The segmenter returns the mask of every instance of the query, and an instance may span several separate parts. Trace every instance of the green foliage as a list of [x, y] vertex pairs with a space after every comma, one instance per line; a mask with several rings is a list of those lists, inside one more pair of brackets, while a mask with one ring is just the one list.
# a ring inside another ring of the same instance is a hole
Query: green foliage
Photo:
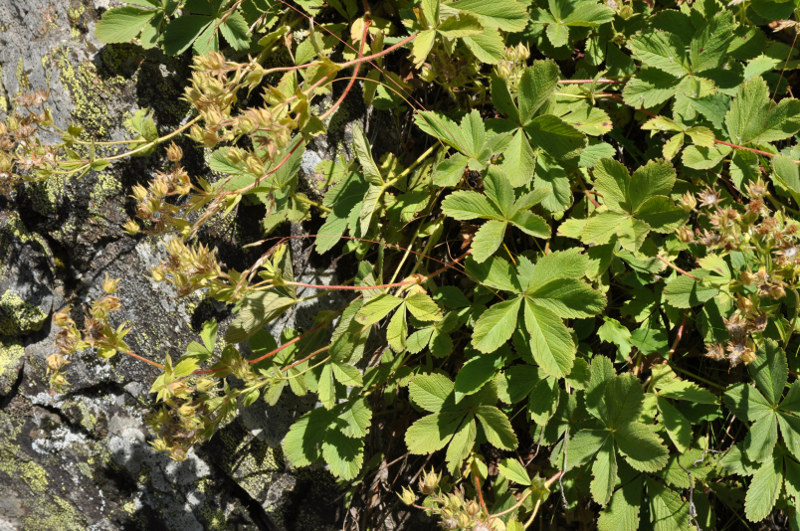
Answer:
[[[102, 141], [82, 141], [78, 128], [56, 129], [45, 112], [24, 118], [61, 132], [63, 145], [46, 149], [12, 120], [13, 146], [0, 160], [15, 186], [61, 171], [78, 175], [128, 156], [149, 154], [178, 133], [209, 150], [208, 166], [216, 175], [187, 175], [177, 145], [168, 147], [164, 172], [132, 190], [139, 220], [126, 223], [126, 230], [164, 237], [169, 259], [150, 272], [155, 280], [171, 283], [181, 295], [201, 291], [231, 309], [229, 324], [206, 323], [175, 364], [167, 357], [152, 388], [158, 407], [151, 420], [158, 448], [179, 458], [256, 399], [279, 405], [285, 393], [311, 397], [317, 406], [296, 419], [283, 441], [284, 456], [296, 467], [322, 463], [354, 493], [393, 466], [396, 478], [412, 478], [423, 465], [443, 471], [421, 474], [422, 507], [449, 528], [522, 529], [538, 519], [541, 528], [589, 519], [600, 529], [729, 527], [770, 518], [797, 526], [800, 495], [800, 404], [799, 361], [800, 202], [800, 104], [786, 89], [798, 64], [795, 50], [766, 30], [768, 24], [797, 32], [797, 3], [700, 1], [663, 5], [592, 0], [398, 1], [362, 4], [353, 0], [296, 2], [304, 15], [275, 0], [137, 0], [107, 11], [97, 28], [98, 39], [196, 54], [185, 98], [195, 111], [188, 124], [161, 137], [152, 116], [141, 110], [127, 122], [134, 134], [127, 154], [111, 156]], [[259, 204], [264, 218], [246, 222], [261, 231], [254, 247], [307, 229], [319, 259], [334, 262], [343, 285], [311, 285], [295, 280], [297, 248], [282, 241], [258, 255], [243, 271], [226, 268], [194, 236], [214, 214], [234, 215], [243, 204]], [[78, 347], [97, 346], [101, 356], [132, 352], [108, 319], [116, 306], [105, 298], [94, 306], [97, 315], [82, 330], [65, 314], [56, 323], [67, 331], [58, 355], [48, 360], [55, 385], [65, 387], [64, 368]], [[306, 152], [342, 112], [339, 85], [353, 99], [358, 82], [365, 103], [399, 128], [400, 146], [369, 121], [349, 124], [338, 157], [308, 169]], [[345, 306], [318, 311], [312, 328], [273, 330], [282, 315], [310, 299], [315, 288], [350, 295]], [[412, 505], [417, 495], [405, 486], [399, 498]]]

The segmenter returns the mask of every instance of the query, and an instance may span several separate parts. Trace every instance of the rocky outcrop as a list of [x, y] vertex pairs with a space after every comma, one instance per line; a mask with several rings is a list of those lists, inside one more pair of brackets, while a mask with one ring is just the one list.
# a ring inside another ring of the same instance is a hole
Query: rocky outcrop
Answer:
[[[89, 350], [75, 357], [67, 373], [71, 386], [64, 394], [49, 388], [45, 360], [53, 352], [58, 327], [51, 322], [53, 312], [71, 304], [75, 320], [82, 319], [81, 305], [99, 296], [103, 277], [122, 278], [118, 294], [124, 303], [117, 322], [125, 321], [135, 330], [126, 338], [133, 349], [155, 360], [179, 356], [206, 318], [226, 316], [226, 309], [198, 298], [179, 299], [169, 289], [150, 280], [146, 274], [164, 255], [163, 245], [147, 238], [127, 236], [120, 227], [130, 216], [130, 186], [152, 172], [157, 160], [137, 159], [70, 181], [52, 179], [19, 187], [9, 196], [0, 198], [0, 493], [0, 529], [50, 530], [87, 529], [326, 529], [339, 517], [335, 512], [336, 487], [323, 470], [297, 472], [286, 467], [278, 443], [300, 409], [258, 407], [222, 429], [211, 442], [192, 451], [184, 462], [175, 462], [151, 449], [144, 419], [151, 405], [148, 390], [156, 372], [150, 366], [119, 356], [106, 364]], [[50, 88], [50, 106], [57, 124], [75, 123], [92, 135], [108, 139], [124, 138], [124, 118], [144, 105], [154, 107], [158, 124], [167, 128], [181, 122], [187, 109], [177, 101], [187, 64], [129, 45], [103, 48], [90, 33], [105, 1], [0, 0], [0, 116], [13, 107], [13, 96], [19, 91]], [[237, 236], [236, 219], [221, 219], [205, 237], [223, 243]], [[285, 323], [304, 320], [302, 309]]]

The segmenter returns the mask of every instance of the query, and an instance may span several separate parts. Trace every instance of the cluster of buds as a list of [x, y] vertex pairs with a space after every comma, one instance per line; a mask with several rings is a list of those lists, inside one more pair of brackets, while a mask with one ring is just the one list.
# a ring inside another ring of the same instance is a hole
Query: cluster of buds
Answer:
[[195, 445], [205, 441], [216, 431], [217, 427], [233, 413], [236, 405], [235, 390], [227, 389], [231, 396], [227, 397], [221, 394], [218, 379], [207, 376], [192, 376], [175, 379], [165, 372], [156, 381], [153, 386], [162, 405], [147, 417], [146, 422], [156, 435], [156, 439], [150, 444], [158, 451], [167, 452], [173, 460], [184, 460], [189, 450]]
[[56, 352], [47, 357], [46, 364], [51, 387], [62, 392], [69, 384], [63, 373], [64, 368], [70, 363], [70, 359], [75, 352], [89, 348], [97, 348], [100, 356], [106, 358], [113, 356], [119, 348], [128, 349], [122, 339], [128, 331], [122, 325], [114, 329], [110, 324], [111, 314], [119, 310], [121, 306], [119, 298], [114, 295], [118, 288], [120, 279], [112, 279], [106, 276], [102, 285], [103, 295], [93, 302], [84, 316], [84, 326], [81, 330], [70, 316], [71, 308], [67, 307], [54, 314], [53, 323], [60, 328], [55, 339]]
[[500, 78], [506, 81], [511, 91], [515, 91], [530, 56], [530, 50], [524, 43], [519, 43], [518, 45], [506, 48], [503, 54], [503, 58], [495, 68], [495, 71]]
[[[52, 146], [44, 145], [36, 135], [44, 128], [53, 125], [53, 119], [49, 109], [37, 111], [33, 108], [42, 106], [49, 98], [49, 92], [37, 90], [30, 93], [21, 93], [13, 98], [17, 105], [14, 113], [8, 116], [5, 123], [0, 123], [0, 194], [6, 195], [10, 193], [17, 183], [49, 175], [56, 162], [56, 149]], [[30, 174], [35, 167], [36, 173]]]
[[[136, 185], [132, 188], [132, 197], [137, 201], [137, 217], [153, 224], [150, 231], [154, 233], [159, 233], [164, 231], [167, 226], [175, 227], [182, 231], [189, 231], [189, 225], [182, 216], [183, 208], [168, 201], [172, 196], [184, 196], [190, 193], [192, 189], [190, 177], [180, 164], [183, 154], [179, 146], [173, 143], [167, 148], [167, 156], [172, 165], [171, 170], [167, 172], [157, 171], [154, 178], [150, 183], [148, 188], [140, 184]], [[131, 219], [122, 226], [129, 234], [135, 234], [141, 231], [140, 225]]]
[[188, 246], [183, 239], [175, 237], [168, 240], [165, 246], [170, 257], [151, 270], [152, 278], [158, 282], [166, 281], [172, 284], [177, 290], [180, 296], [185, 296], [199, 289], [210, 288], [213, 294], [217, 289], [223, 289], [229, 285], [221, 280], [224, 274], [213, 249], [201, 244]]
[[[440, 519], [440, 527], [445, 530], [482, 531], [505, 531], [506, 527], [502, 520], [486, 513], [478, 502], [473, 499], [466, 499], [462, 488], [457, 488], [449, 493], [443, 493], [439, 486], [441, 479], [440, 475], [432, 471], [426, 471], [419, 482], [418, 488], [421, 494], [427, 496], [423, 509], [430, 515], [437, 515]], [[417, 497], [410, 488], [404, 487], [399, 497], [406, 505], [413, 505]]]

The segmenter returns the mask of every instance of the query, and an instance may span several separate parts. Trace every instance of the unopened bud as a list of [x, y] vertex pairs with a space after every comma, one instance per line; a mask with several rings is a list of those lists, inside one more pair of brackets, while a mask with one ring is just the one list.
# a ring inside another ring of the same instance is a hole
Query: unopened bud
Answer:
[[401, 494], [398, 495], [402, 502], [407, 505], [411, 505], [416, 501], [416, 496], [412, 490], [406, 486], [407, 487], [403, 487]]
[[183, 153], [180, 147], [173, 142], [172, 142], [167, 149], [167, 158], [172, 162], [177, 162], [181, 160], [183, 156]]

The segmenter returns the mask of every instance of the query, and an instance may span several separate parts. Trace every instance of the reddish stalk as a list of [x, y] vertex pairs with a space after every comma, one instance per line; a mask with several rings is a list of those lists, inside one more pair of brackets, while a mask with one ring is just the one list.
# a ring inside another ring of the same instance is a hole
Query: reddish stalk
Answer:
[[127, 355], [144, 362], [148, 364], [163, 370], [165, 366], [156, 362], [152, 361], [137, 354], [131, 351], [120, 351]]
[[[320, 323], [307, 331], [273, 350], [257, 358], [248, 361], [248, 363], [252, 365], [277, 354], [278, 353], [311, 334], [322, 328], [327, 323]], [[194, 371], [193, 375], [206, 374], [222, 371], [224, 368], [218, 368], [216, 369], [210, 369]]]
[[687, 318], [685, 313], [682, 318], [681, 324], [679, 326], [675, 339], [672, 344], [669, 353], [669, 357], [671, 358], [675, 352], [684, 332], [684, 328]]
[[482, 487], [477, 473], [474, 473], [474, 479], [477, 493], [480, 504], [486, 514], [489, 514], [489, 512], [483, 497], [482, 492]]
[[[339, 107], [351, 90], [357, 78], [362, 62], [358, 62], [355, 66], [353, 73], [348, 84], [343, 92], [333, 106], [320, 116], [320, 120], [324, 120]], [[365, 20], [361, 38], [361, 42], [358, 53], [358, 58], [362, 60], [364, 47], [366, 40], [368, 29], [371, 25], [371, 20]]]
[[684, 275], [697, 281], [700, 281], [700, 279], [677, 266], [672, 263], [668, 260], [664, 258], [660, 255], [655, 255], [658, 259], [676, 271]]

